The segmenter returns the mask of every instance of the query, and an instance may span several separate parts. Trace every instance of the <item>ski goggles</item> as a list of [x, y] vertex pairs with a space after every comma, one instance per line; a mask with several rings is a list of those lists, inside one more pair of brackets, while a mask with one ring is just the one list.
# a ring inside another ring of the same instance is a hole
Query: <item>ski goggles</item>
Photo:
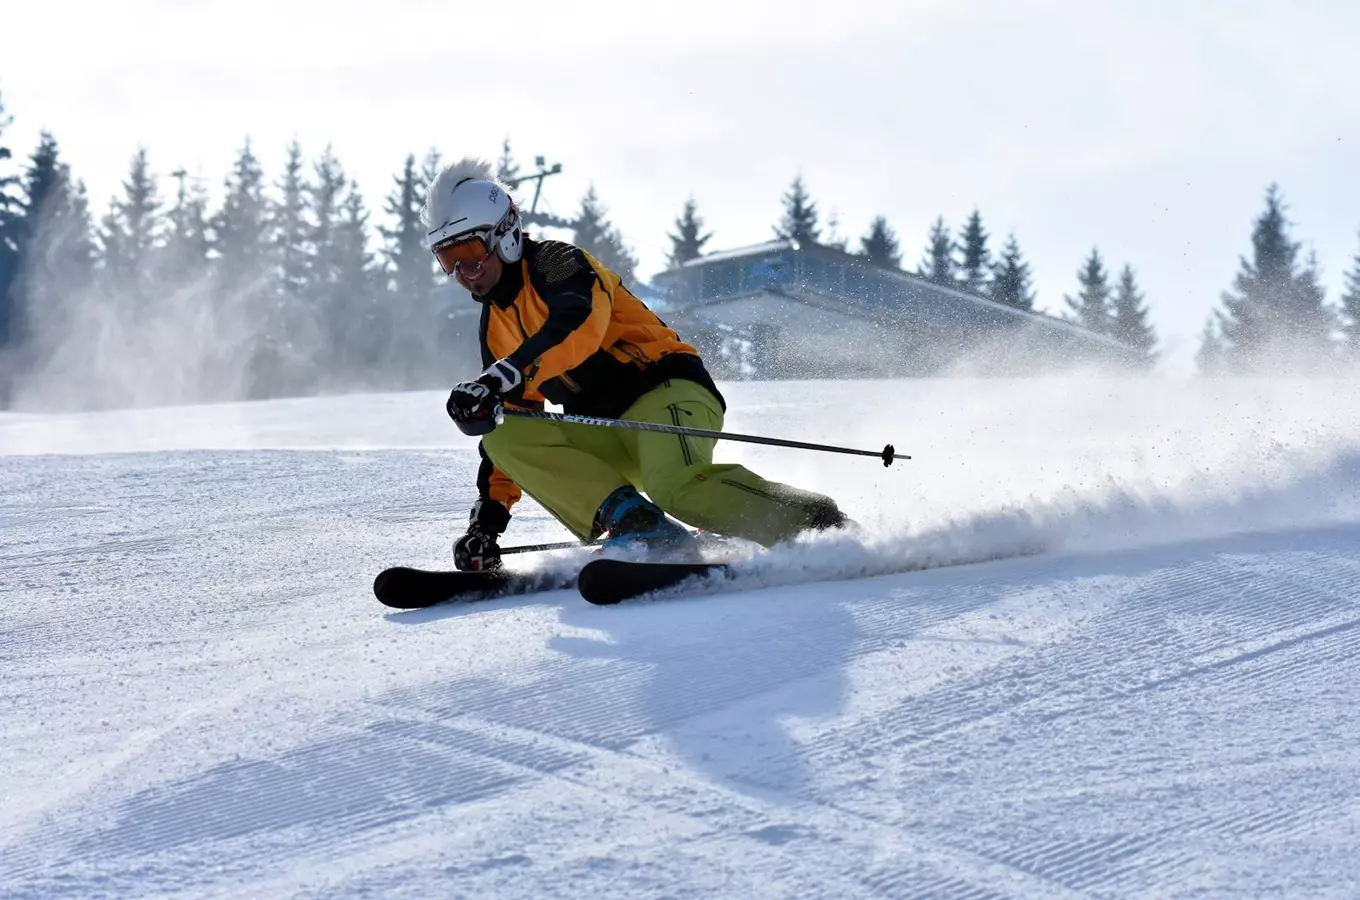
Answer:
[[479, 272], [492, 253], [482, 232], [450, 239], [435, 245], [432, 250], [441, 267], [446, 274], [452, 276], [459, 272], [472, 273]]

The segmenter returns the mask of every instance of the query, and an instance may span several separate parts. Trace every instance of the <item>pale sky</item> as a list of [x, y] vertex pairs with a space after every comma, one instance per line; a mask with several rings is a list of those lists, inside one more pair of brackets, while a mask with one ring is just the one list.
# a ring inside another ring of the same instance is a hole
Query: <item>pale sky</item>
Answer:
[[1091, 245], [1099, 245], [1112, 272], [1128, 261], [1136, 268], [1172, 371], [1186, 371], [1206, 318], [1232, 280], [1269, 182], [1280, 183], [1298, 239], [1319, 255], [1330, 300], [1360, 248], [1360, 4], [1349, 0], [1206, 0], [947, 2], [699, 0], [678, 4], [525, 0], [486, 4], [166, 0], [53, 4], [8, 0], [0, 17], [11, 35], [0, 63], [0, 92], [14, 120], [5, 140], [25, 160], [43, 128], [51, 130], [101, 213], [139, 144], [147, 147], [167, 197], [180, 165], [218, 187], [247, 135], [275, 182], [287, 143], [296, 138], [310, 157], [331, 143], [379, 221], [383, 199], [406, 154], [438, 146], [445, 156], [494, 155], [507, 134], [522, 164], [541, 153], [565, 170], [548, 181], [540, 208], [569, 216], [591, 181], [649, 276], [664, 267], [668, 231], [688, 195], [695, 196], [718, 250], [768, 240], [792, 178], [801, 172], [825, 220], [834, 212], [854, 248], [876, 214], [889, 218], [914, 269], [936, 215], [956, 228], [976, 205], [997, 251], [1012, 230], [1034, 270], [1040, 308], [1057, 311]]

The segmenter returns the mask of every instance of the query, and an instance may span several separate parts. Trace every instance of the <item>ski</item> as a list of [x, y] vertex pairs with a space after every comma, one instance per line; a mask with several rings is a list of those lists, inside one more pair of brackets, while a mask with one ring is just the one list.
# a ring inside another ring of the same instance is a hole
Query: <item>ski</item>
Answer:
[[674, 586], [691, 578], [710, 576], [726, 577], [731, 571], [731, 566], [721, 563], [676, 563], [629, 561], [609, 559], [597, 559], [585, 564], [577, 577], [577, 587], [583, 598], [595, 605], [613, 605], [628, 599]]
[[570, 587], [575, 576], [571, 573], [520, 572], [501, 570], [483, 572], [425, 570], [407, 567], [391, 567], [376, 575], [373, 587], [375, 596], [382, 605], [397, 609], [420, 609], [447, 602], [469, 602]]

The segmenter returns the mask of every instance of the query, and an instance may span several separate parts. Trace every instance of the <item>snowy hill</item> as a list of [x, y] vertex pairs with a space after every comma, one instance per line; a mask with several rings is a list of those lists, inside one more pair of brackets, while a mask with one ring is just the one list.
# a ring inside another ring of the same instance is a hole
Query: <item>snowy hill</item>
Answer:
[[[867, 446], [892, 442], [915, 458], [886, 469], [872, 460], [731, 444], [719, 456], [835, 495], [869, 537], [812, 540], [750, 564], [733, 591], [594, 608], [569, 591], [398, 615], [373, 601], [371, 578], [385, 564], [444, 565], [474, 495], [475, 447], [446, 421], [441, 394], [376, 395], [50, 417], [0, 416], [0, 897], [559, 897], [1041, 898], [1360, 897], [1360, 664], [1360, 399], [1351, 382], [1034, 380], [730, 384], [729, 430]], [[514, 517], [507, 543], [564, 538], [564, 531], [530, 503]], [[563, 552], [539, 563], [568, 566], [580, 555]]]

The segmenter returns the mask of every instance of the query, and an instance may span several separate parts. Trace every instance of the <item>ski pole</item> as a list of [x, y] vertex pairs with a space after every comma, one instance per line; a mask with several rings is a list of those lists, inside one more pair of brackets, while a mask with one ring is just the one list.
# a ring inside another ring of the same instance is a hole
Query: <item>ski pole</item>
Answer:
[[[579, 541], [569, 541], [515, 546], [500, 548], [500, 553], [504, 555], [508, 554], [594, 547], [599, 546], [605, 541], [601, 538], [591, 542]], [[692, 529], [689, 534], [697, 536], [703, 533]]]
[[502, 555], [519, 553], [560, 550], [590, 546], [592, 545], [578, 541], [565, 541], [563, 542], [523, 545], [499, 548]]
[[767, 437], [739, 434], [673, 425], [608, 418], [563, 414], [503, 406], [503, 414], [516, 417], [554, 421], [565, 423], [675, 434], [719, 440], [729, 440], [776, 446], [881, 458], [886, 468], [897, 458], [906, 459], [912, 458], [904, 454], [898, 454], [890, 443], [881, 451], [856, 449]]

